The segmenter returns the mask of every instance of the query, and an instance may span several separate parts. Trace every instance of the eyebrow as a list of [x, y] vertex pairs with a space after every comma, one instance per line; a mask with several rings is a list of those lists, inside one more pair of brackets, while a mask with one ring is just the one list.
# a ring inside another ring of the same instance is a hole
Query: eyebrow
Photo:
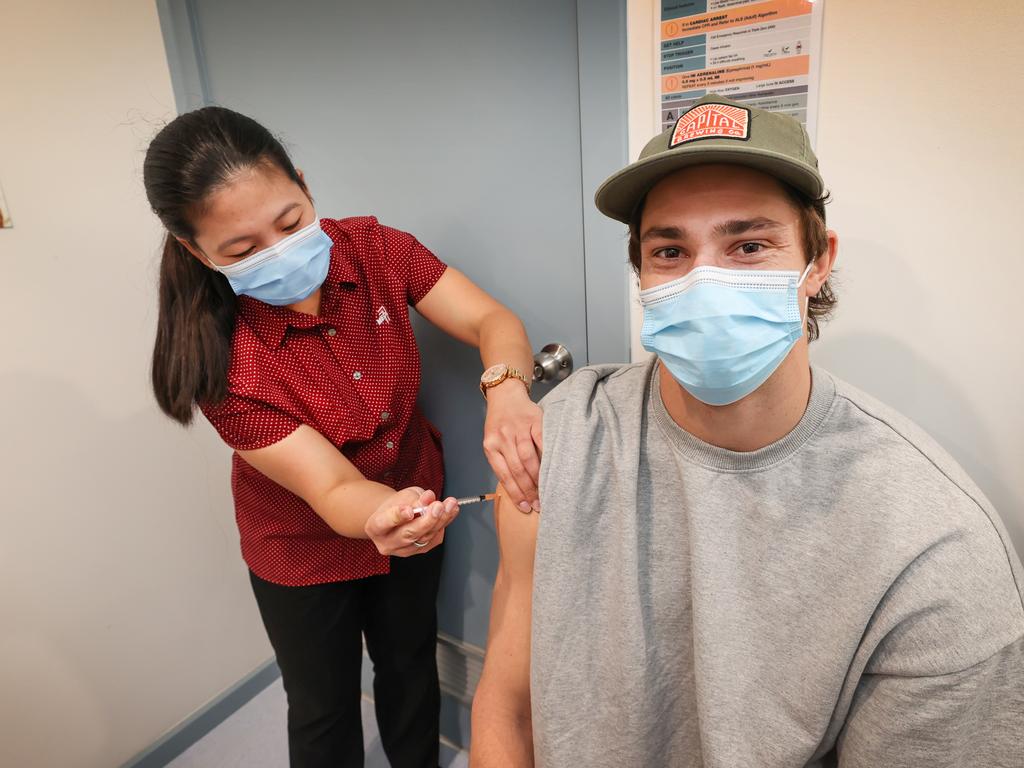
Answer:
[[681, 239], [684, 237], [684, 231], [678, 227], [670, 226], [665, 227], [652, 227], [646, 230], [640, 238], [641, 242], [645, 242], [652, 239], [666, 239], [670, 240]]
[[776, 229], [780, 229], [785, 228], [783, 224], [777, 221], [763, 217], [758, 217], [750, 219], [739, 219], [726, 221], [716, 225], [713, 231], [716, 236], [733, 236], [752, 231]]
[[[252, 239], [254, 235], [242, 235], [225, 241], [218, 246], [217, 250], [221, 251], [234, 244], [242, 241]], [[284, 207], [274, 220], [275, 223], [292, 210], [302, 205], [298, 202], [292, 202]]]
[[[734, 236], [748, 232], [755, 231], [781, 229], [785, 227], [782, 223], [765, 217], [757, 217], [749, 219], [736, 219], [718, 223], [713, 230], [714, 236]], [[685, 238], [685, 230], [675, 226], [654, 226], [644, 231], [640, 239], [641, 243], [653, 239], [679, 240]]]

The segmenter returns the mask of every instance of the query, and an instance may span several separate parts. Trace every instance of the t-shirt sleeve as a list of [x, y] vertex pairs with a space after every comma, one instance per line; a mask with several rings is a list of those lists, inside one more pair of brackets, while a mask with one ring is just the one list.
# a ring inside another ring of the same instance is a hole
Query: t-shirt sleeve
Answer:
[[226, 443], [235, 450], [254, 450], [272, 445], [291, 434], [301, 424], [295, 418], [261, 401], [229, 393], [223, 402], [214, 405], [201, 403], [201, 410]]
[[414, 305], [423, 299], [439, 280], [447, 268], [446, 264], [439, 259], [413, 236], [405, 232], [385, 226], [381, 226], [386, 262], [389, 270], [405, 283], [408, 303]]
[[950, 674], [922, 677], [909, 677], [898, 675], [867, 675], [862, 679], [837, 746], [839, 768], [917, 768], [921, 766], [932, 768], [1022, 768], [1024, 764], [1024, 638], [1019, 638], [987, 659], [967, 669]]

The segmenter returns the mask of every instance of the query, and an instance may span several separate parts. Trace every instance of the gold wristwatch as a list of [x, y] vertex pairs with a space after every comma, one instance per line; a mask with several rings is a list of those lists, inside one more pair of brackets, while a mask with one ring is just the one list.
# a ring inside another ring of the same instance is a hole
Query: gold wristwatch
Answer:
[[515, 378], [521, 381], [526, 385], [527, 391], [529, 394], [532, 382], [520, 371], [504, 363], [499, 363], [488, 368], [482, 375], [480, 379], [480, 390], [486, 400], [487, 394], [487, 390], [498, 385], [510, 378]]

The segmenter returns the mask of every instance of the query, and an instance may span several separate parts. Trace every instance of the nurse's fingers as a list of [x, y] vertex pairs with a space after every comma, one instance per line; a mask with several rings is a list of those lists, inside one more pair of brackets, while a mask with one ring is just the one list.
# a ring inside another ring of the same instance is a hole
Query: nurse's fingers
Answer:
[[395, 517], [390, 510], [379, 512], [370, 518], [366, 525], [366, 533], [382, 555], [388, 556], [409, 545], [412, 541], [421, 540], [425, 536], [430, 536], [435, 530], [436, 516], [430, 513], [414, 518], [411, 506], [402, 506], [397, 513], [397, 517], [401, 522], [397, 527], [390, 524]]
[[[426, 547], [416, 546], [414, 542], [430, 542], [446, 528], [458, 515], [458, 506], [454, 498], [450, 497], [443, 502], [435, 502], [429, 505], [425, 513], [406, 525], [396, 530], [385, 545], [390, 554], [397, 554], [411, 548], [421, 552], [426, 551]], [[409, 551], [406, 554], [414, 554], [417, 552]]]
[[437, 497], [434, 491], [430, 490], [417, 489], [420, 493], [420, 494], [417, 500], [419, 506], [426, 506], [437, 500]]
[[430, 535], [440, 528], [444, 528], [445, 523], [444, 518], [447, 510], [442, 502], [434, 501], [424, 506], [417, 507], [423, 511], [417, 514], [414, 508], [415, 518], [407, 524], [395, 529], [394, 534], [404, 545], [411, 541]]
[[532, 511], [530, 501], [521, 489], [509, 468], [503, 453], [496, 451], [486, 451], [491, 466], [505, 490], [508, 498], [521, 512], [528, 513]]
[[536, 497], [540, 465], [540, 458], [536, 447], [529, 434], [517, 438], [516, 446], [518, 455], [524, 469], [527, 474], [530, 483], [529, 488], [522, 489], [529, 495], [533, 495], [534, 500]]
[[430, 504], [434, 499], [434, 495], [432, 491], [425, 491], [417, 486], [405, 489], [399, 493], [401, 501], [400, 506], [392, 511], [391, 522], [392, 529], [405, 523], [410, 519], [411, 509], [415, 506], [422, 506]]
[[364, 530], [368, 537], [381, 549], [382, 543], [391, 531], [413, 519], [412, 505], [424, 496], [423, 488], [413, 487], [397, 492], [383, 503], [379, 509], [367, 519]]
[[458, 503], [452, 496], [442, 502], [435, 501], [422, 508], [423, 512], [415, 517], [410, 523], [400, 528], [396, 529], [395, 533], [405, 541], [416, 540], [440, 530], [450, 524], [458, 512]]
[[402, 557], [408, 557], [427, 553], [437, 547], [443, 542], [445, 533], [443, 529], [428, 539], [419, 540], [423, 546], [409, 545], [401, 548], [392, 553], [393, 556]]
[[[536, 485], [520, 454], [520, 445], [517, 441], [512, 443], [504, 453], [504, 457], [511, 473], [523, 496], [523, 500], [530, 508], [537, 497]], [[524, 513], [530, 509], [523, 509], [521, 505], [517, 500], [517, 504]]]

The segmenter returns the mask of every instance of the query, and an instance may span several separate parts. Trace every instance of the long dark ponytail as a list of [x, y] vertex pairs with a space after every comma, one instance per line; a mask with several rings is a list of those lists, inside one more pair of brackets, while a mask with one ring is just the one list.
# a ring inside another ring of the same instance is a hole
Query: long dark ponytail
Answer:
[[157, 403], [168, 416], [185, 425], [191, 423], [195, 405], [201, 402], [219, 403], [227, 395], [227, 377], [237, 300], [225, 277], [194, 258], [177, 238], [195, 243], [195, 232], [191, 219], [208, 195], [240, 171], [262, 164], [279, 167], [288, 177], [306, 189], [281, 143], [263, 126], [242, 114], [220, 107], [206, 107], [179, 116], [163, 128], [150, 143], [144, 162], [144, 184], [150, 205], [167, 230], [160, 267], [158, 323], [152, 362], [152, 382]]

